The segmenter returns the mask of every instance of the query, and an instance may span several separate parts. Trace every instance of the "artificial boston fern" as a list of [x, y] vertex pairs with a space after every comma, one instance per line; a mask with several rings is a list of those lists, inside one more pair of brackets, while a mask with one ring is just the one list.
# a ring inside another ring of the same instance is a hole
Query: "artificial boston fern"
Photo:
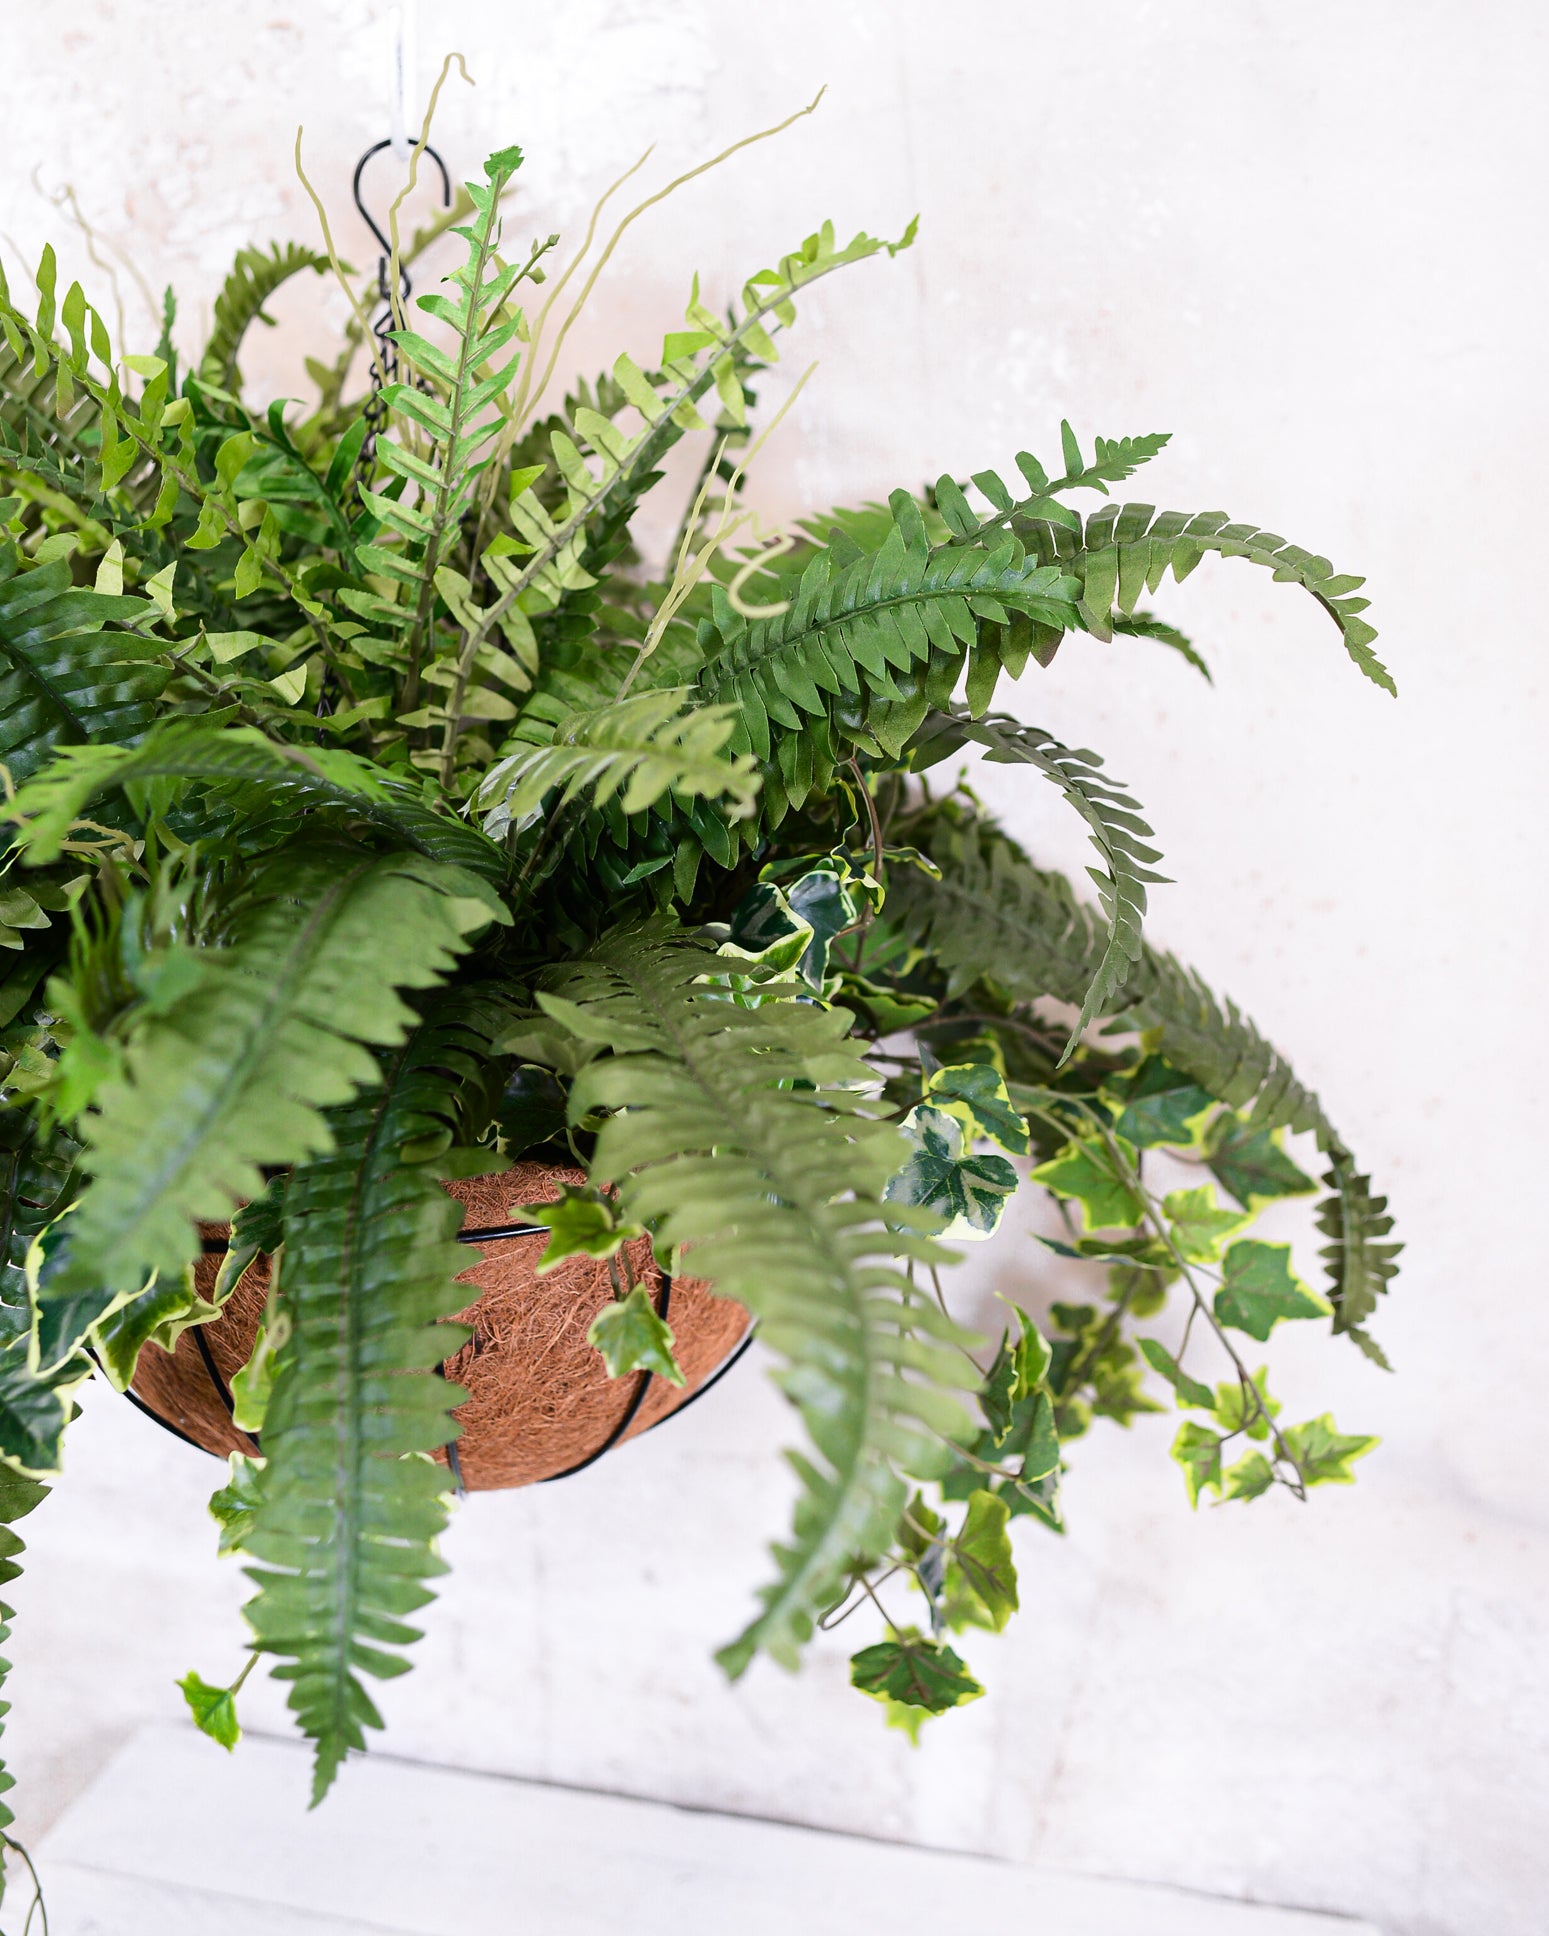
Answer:
[[[1214, 553], [1249, 559], [1312, 592], [1365, 674], [1390, 690], [1351, 578], [1255, 526], [1112, 502], [1083, 518], [1068, 497], [1124, 483], [1167, 439], [1064, 440], [1060, 474], [1021, 454], [1019, 493], [991, 471], [818, 520], [764, 543], [740, 501], [755, 383], [813, 279], [906, 245], [819, 229], [718, 313], [698, 293], [654, 363], [626, 355], [554, 410], [542, 401], [594, 269], [565, 309], [587, 248], [544, 289], [555, 237], [511, 253], [504, 238], [521, 152], [504, 149], [456, 205], [462, 264], [390, 332], [406, 378], [364, 391], [360, 292], [332, 250], [243, 251], [199, 356], [116, 354], [99, 314], [45, 255], [32, 299], [0, 291], [0, 744], [11, 833], [0, 871], [1, 1446], [7, 1522], [41, 1498], [83, 1378], [129, 1385], [141, 1355], [209, 1322], [259, 1249], [272, 1256], [268, 1313], [241, 1394], [263, 1456], [238, 1461], [214, 1508], [257, 1586], [248, 1620], [318, 1751], [317, 1793], [378, 1719], [361, 1677], [400, 1673], [436, 1571], [459, 1389], [437, 1374], [458, 1343], [457, 1208], [440, 1184], [543, 1150], [585, 1163], [584, 1222], [593, 1255], [635, 1228], [753, 1312], [807, 1433], [794, 1524], [756, 1618], [721, 1657], [737, 1673], [760, 1648], [788, 1665], [815, 1627], [909, 1585], [922, 1611], [855, 1655], [854, 1680], [906, 1728], [981, 1691], [945, 1635], [1004, 1623], [1017, 1604], [1009, 1519], [1060, 1525], [1061, 1447], [1094, 1417], [1187, 1407], [1175, 1449], [1193, 1499], [1342, 1480], [1368, 1443], [1318, 1419], [1292, 1426], [1234, 1340], [1320, 1314], [1379, 1356], [1365, 1328], [1395, 1267], [1389, 1217], [1316, 1100], [1247, 1019], [1141, 933], [1159, 854], [1139, 807], [1090, 754], [991, 707], [1069, 634], [1149, 636], [1202, 662], [1139, 598]], [[942, 1303], [938, 1266], [994, 1226], [1026, 1168], [1067, 1215], [1054, 1249], [1094, 1273], [1094, 1302], [1022, 1311], [990, 1360]], [[961, 787], [933, 793], [927, 769], [969, 747], [1052, 781], [1093, 832], [1099, 906], [1025, 858]], [[339, 354], [313, 360], [318, 409], [243, 402], [241, 340], [279, 281], [332, 263], [356, 317]], [[1280, 1143], [1285, 1130], [1313, 1132], [1328, 1164], [1326, 1295], [1296, 1277], [1286, 1249], [1244, 1236], [1260, 1204], [1314, 1188]], [[707, 448], [663, 579], [640, 561], [630, 524], [673, 444], [693, 435]], [[673, 1367], [670, 1332], [641, 1321], [598, 1326], [611, 1374]], [[212, 1297], [193, 1288], [199, 1230], [245, 1205]], [[189, 1704], [217, 1739], [235, 1738], [231, 1693], [189, 1677]], [[514, 1105], [536, 1082], [559, 1101], [548, 1119]]]

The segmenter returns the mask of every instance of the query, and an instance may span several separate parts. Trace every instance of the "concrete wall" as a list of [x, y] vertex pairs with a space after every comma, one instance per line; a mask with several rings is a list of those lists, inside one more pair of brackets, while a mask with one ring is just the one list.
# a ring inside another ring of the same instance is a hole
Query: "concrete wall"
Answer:
[[[1092, 1435], [1073, 1452], [1068, 1540], [1024, 1537], [1024, 1613], [1009, 1636], [970, 1649], [994, 1697], [936, 1727], [916, 1754], [843, 1688], [847, 1629], [792, 1683], [765, 1667], [727, 1691], [707, 1655], [735, 1627], [784, 1508], [779, 1404], [748, 1376], [677, 1425], [566, 1485], [473, 1503], [448, 1541], [455, 1570], [413, 1676], [388, 1691], [395, 1751], [1369, 1916], [1397, 1936], [1530, 1936], [1549, 1916], [1549, 1554], [1542, 1486], [1548, 1336], [1533, 1207], [1543, 1159], [1541, 507], [1545, 20], [1523, 0], [1060, 5], [1011, 0], [729, 9], [697, 0], [566, 0], [547, 9], [447, 0], [421, 23], [421, 86], [445, 45], [461, 47], [479, 86], [449, 83], [437, 139], [462, 171], [513, 138], [530, 153], [516, 233], [576, 230], [594, 193], [652, 140], [651, 185], [830, 86], [818, 116], [690, 189], [634, 231], [576, 348], [581, 364], [655, 345], [699, 265], [716, 297], [823, 217], [890, 233], [921, 209], [919, 247], [815, 290], [789, 361], [823, 365], [766, 464], [761, 498], [773, 516], [1055, 448], [1062, 414], [1087, 433], [1177, 432], [1143, 495], [1254, 518], [1368, 574], [1399, 703], [1359, 681], [1311, 601], [1240, 564], [1212, 564], [1158, 602], [1207, 648], [1216, 689], [1155, 648], [1075, 640], [1014, 696], [1024, 716], [1102, 752], [1147, 804], [1179, 884], [1157, 894], [1154, 932], [1234, 993], [1284, 1045], [1395, 1201], [1409, 1266], [1379, 1328], [1399, 1375], [1302, 1337], [1274, 1346], [1288, 1405], [1385, 1435], [1354, 1490], [1191, 1517], [1164, 1454], [1170, 1421]], [[177, 0], [63, 0], [8, 16], [4, 227], [24, 260], [62, 223], [43, 195], [71, 183], [89, 220], [180, 294], [190, 341], [236, 245], [314, 231], [290, 167], [296, 122], [349, 250], [369, 253], [346, 211], [349, 164], [386, 126], [381, 18], [365, 0], [237, 9]], [[33, 1827], [137, 1719], [173, 1710], [172, 1675], [234, 1662], [241, 1581], [214, 1565], [199, 1509], [210, 1471], [101, 1396], [80, 1427], [69, 1485], [31, 1522], [32, 1572], [19, 1586], [10, 1752]], [[1041, 853], [1080, 860], [1057, 803], [993, 773], [983, 784]], [[293, 389], [298, 329], [337, 300], [316, 286], [283, 301], [264, 381]], [[1014, 1233], [972, 1282], [1039, 1295], [1039, 1253]]]

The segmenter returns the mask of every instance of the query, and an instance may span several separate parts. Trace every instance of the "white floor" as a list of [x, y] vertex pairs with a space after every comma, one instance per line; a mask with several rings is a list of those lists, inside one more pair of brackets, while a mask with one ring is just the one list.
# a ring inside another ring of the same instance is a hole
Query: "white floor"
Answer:
[[249, 1736], [228, 1765], [216, 1747], [190, 1730], [159, 1726], [140, 1731], [64, 1815], [38, 1851], [53, 1936], [526, 1936], [788, 1936], [846, 1936], [870, 1926], [903, 1936], [996, 1922], [1048, 1936], [1377, 1936], [1369, 1923], [1027, 1869], [1023, 1866], [574, 1790], [373, 1758], [350, 1767], [321, 1812], [305, 1812], [308, 1755], [296, 1744]]

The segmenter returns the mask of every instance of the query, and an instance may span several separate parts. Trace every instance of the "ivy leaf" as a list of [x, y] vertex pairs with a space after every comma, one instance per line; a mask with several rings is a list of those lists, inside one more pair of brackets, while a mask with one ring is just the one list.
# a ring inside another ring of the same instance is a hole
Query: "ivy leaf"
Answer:
[[1269, 1427], [1267, 1421], [1277, 1416], [1283, 1407], [1267, 1390], [1267, 1366], [1261, 1366], [1251, 1377], [1256, 1398], [1238, 1380], [1217, 1385], [1213, 1407], [1216, 1420], [1229, 1435], [1244, 1431], [1251, 1439], [1262, 1440], [1268, 1437]]
[[548, 1228], [551, 1237], [535, 1269], [541, 1275], [571, 1256], [581, 1254], [602, 1260], [614, 1256], [625, 1243], [646, 1235], [642, 1224], [619, 1220], [612, 1204], [591, 1186], [564, 1185], [558, 1200], [517, 1206], [516, 1215]]
[[885, 1722], [888, 1727], [904, 1732], [908, 1737], [912, 1746], [919, 1747], [922, 1727], [932, 1716], [928, 1709], [884, 1698]]
[[1275, 1481], [1271, 1462], [1260, 1452], [1254, 1451], [1247, 1454], [1225, 1470], [1223, 1496], [1227, 1500], [1250, 1500], [1267, 1492]]
[[1016, 1482], [1002, 1482], [997, 1489], [997, 1496], [1004, 1499], [1011, 1516], [1031, 1515], [1055, 1533], [1063, 1535], [1065, 1531], [1060, 1499], [1060, 1469], [1057, 1462], [1053, 1469], [1038, 1480], [1023, 1479]]
[[1275, 1324], [1282, 1319], [1301, 1319], [1332, 1315], [1330, 1301], [1301, 1282], [1290, 1269], [1290, 1246], [1246, 1240], [1233, 1244], [1224, 1255], [1223, 1282], [1214, 1297], [1215, 1316], [1222, 1324], [1241, 1330], [1260, 1341], [1267, 1340]]
[[1221, 1244], [1252, 1223], [1253, 1211], [1229, 1211], [1219, 1207], [1213, 1186], [1207, 1184], [1194, 1189], [1173, 1192], [1165, 1198], [1163, 1208], [1171, 1223], [1173, 1240], [1182, 1256], [1190, 1262], [1213, 1262], [1219, 1256]]
[[[1144, 1216], [1144, 1204], [1124, 1180], [1107, 1148], [1098, 1142], [1073, 1142], [1064, 1153], [1033, 1170], [1032, 1179], [1059, 1195], [1081, 1203], [1083, 1224], [1087, 1231], [1139, 1224]], [[1136, 1154], [1134, 1146], [1116, 1138], [1124, 1159], [1132, 1165]]]
[[686, 1382], [673, 1354], [674, 1335], [669, 1325], [659, 1316], [644, 1285], [636, 1285], [623, 1300], [612, 1301], [594, 1319], [588, 1331], [588, 1341], [600, 1351], [606, 1363], [610, 1377], [617, 1378], [645, 1369], [680, 1387]]
[[856, 923], [861, 910], [855, 894], [830, 863], [804, 873], [784, 891], [792, 914], [808, 925], [812, 937], [798, 964], [798, 972], [814, 989], [821, 989], [827, 975], [832, 941]]
[[969, 1497], [967, 1518], [953, 1545], [954, 1556], [968, 1586], [983, 1605], [996, 1632], [1002, 1630], [1011, 1614], [1019, 1609], [1017, 1578], [1008, 1532], [1009, 1510], [1004, 1500], [985, 1490], [977, 1490]]
[[1379, 1442], [1375, 1436], [1339, 1434], [1330, 1413], [1289, 1429], [1282, 1436], [1306, 1484], [1353, 1483], [1355, 1475], [1348, 1469], [1352, 1461], [1369, 1453]]
[[1046, 1381], [1052, 1360], [1052, 1347], [1042, 1335], [1033, 1319], [1019, 1307], [1013, 1306], [1021, 1334], [1015, 1353], [1016, 1384], [1015, 1397], [1022, 1398], [1032, 1395]]
[[894, 1638], [860, 1650], [851, 1660], [851, 1684], [874, 1698], [938, 1714], [980, 1697], [985, 1690], [968, 1673], [962, 1660], [952, 1649], [927, 1639], [911, 1628], [897, 1631]]
[[1249, 1211], [1275, 1199], [1313, 1193], [1317, 1185], [1284, 1153], [1280, 1130], [1249, 1130], [1237, 1115], [1228, 1112], [1216, 1120], [1206, 1138], [1206, 1162], [1223, 1188]]
[[993, 1142], [1011, 1154], [1024, 1156], [1030, 1149], [1027, 1124], [1011, 1105], [1003, 1075], [988, 1063], [966, 1063], [932, 1070], [925, 1087], [928, 1100], [962, 1120], [970, 1132]]
[[237, 1718], [233, 1693], [229, 1687], [217, 1688], [206, 1683], [195, 1673], [191, 1672], [175, 1683], [183, 1692], [195, 1725], [204, 1733], [230, 1753], [242, 1737]]
[[1202, 1491], [1210, 1488], [1220, 1492], [1222, 1476], [1221, 1437], [1190, 1420], [1181, 1426], [1171, 1448], [1171, 1455], [1183, 1470], [1191, 1504], [1196, 1508]]
[[1018, 1382], [1015, 1353], [1003, 1337], [980, 1391], [979, 1400], [992, 1439], [997, 1446], [1003, 1441], [1011, 1427], [1014, 1399]]
[[220, 1527], [218, 1551], [221, 1555], [243, 1551], [260, 1502], [260, 1477], [264, 1461], [235, 1452], [229, 1458], [229, 1476], [227, 1484], [211, 1495], [207, 1509]]
[[1179, 1404], [1215, 1410], [1215, 1395], [1210, 1387], [1188, 1374], [1170, 1352], [1156, 1340], [1147, 1338], [1139, 1340], [1139, 1348], [1147, 1363], [1174, 1388]]
[[847, 1005], [861, 1010], [879, 1035], [887, 1035], [914, 1027], [934, 1012], [938, 1005], [934, 997], [916, 996], [860, 976], [846, 974], [843, 979], [841, 998]]
[[1160, 1056], [1150, 1056], [1140, 1066], [1123, 1091], [1125, 1106], [1116, 1124], [1117, 1133], [1139, 1147], [1161, 1145], [1191, 1147], [1198, 1142], [1203, 1119], [1217, 1103], [1210, 1093]]
[[911, 1147], [910, 1157], [884, 1189], [884, 1201], [928, 1208], [944, 1220], [942, 1235], [976, 1241], [994, 1233], [1007, 1199], [1017, 1188], [1017, 1172], [1002, 1156], [969, 1154], [969, 1136], [958, 1116], [924, 1102], [909, 1112], [901, 1127]]
[[731, 916], [728, 939], [721, 945], [720, 953], [746, 959], [785, 977], [797, 969], [815, 942], [811, 923], [793, 909], [786, 893], [773, 882], [759, 881], [750, 888]]

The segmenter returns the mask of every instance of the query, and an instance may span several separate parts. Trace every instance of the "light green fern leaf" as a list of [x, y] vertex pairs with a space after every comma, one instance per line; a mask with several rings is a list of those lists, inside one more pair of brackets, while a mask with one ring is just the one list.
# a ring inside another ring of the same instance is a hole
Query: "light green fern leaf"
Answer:
[[954, 719], [955, 732], [986, 749], [986, 758], [993, 763], [1030, 765], [1054, 782], [1087, 822], [1107, 868], [1087, 870], [1098, 887], [1108, 924], [1108, 940], [1080, 1003], [1080, 1012], [1064, 1052], [1068, 1058], [1088, 1024], [1104, 1012], [1142, 954], [1142, 923], [1146, 908], [1146, 886], [1167, 881], [1149, 865], [1162, 857], [1157, 849], [1145, 844], [1153, 831], [1140, 815], [1138, 802], [1103, 777], [1099, 758], [1085, 749], [1070, 750], [1045, 732], [1000, 714], [975, 721]]
[[415, 786], [385, 775], [377, 765], [339, 749], [289, 747], [276, 743], [252, 728], [214, 728], [199, 720], [173, 719], [160, 722], [137, 748], [114, 745], [64, 748], [12, 801], [8, 815], [22, 825], [21, 839], [34, 863], [53, 859], [73, 824], [99, 799], [135, 783], [153, 780], [184, 781], [209, 788], [229, 806], [266, 818], [306, 818], [313, 827], [321, 817], [341, 829], [367, 828], [387, 835], [432, 859], [468, 869], [495, 883], [504, 878], [504, 858], [491, 842], [460, 820], [427, 808]]

